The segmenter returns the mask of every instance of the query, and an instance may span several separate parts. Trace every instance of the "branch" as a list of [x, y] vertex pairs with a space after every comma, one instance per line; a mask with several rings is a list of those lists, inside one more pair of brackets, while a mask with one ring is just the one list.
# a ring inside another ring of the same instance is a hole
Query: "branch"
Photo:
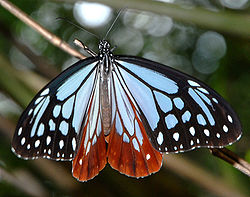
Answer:
[[172, 18], [178, 21], [191, 24], [194, 24], [204, 28], [210, 29], [236, 35], [245, 38], [250, 39], [250, 15], [244, 14], [235, 13], [231, 11], [217, 11], [219, 10], [213, 11], [209, 10], [198, 7], [186, 7], [179, 5], [157, 1], [141, 0], [125, 0], [127, 1], [121, 0], [86, 0], [89, 1], [98, 2], [109, 6], [118, 9], [127, 7], [128, 8], [140, 10], [153, 12], [154, 13], [167, 15]]
[[226, 148], [212, 148], [214, 149], [210, 149], [211, 153], [215, 156], [225, 161], [230, 164], [238, 170], [250, 177], [250, 164], [248, 162], [241, 158], [237, 155], [231, 151]]
[[55, 67], [46, 61], [45, 58], [39, 55], [37, 55], [28, 47], [23, 43], [14, 37], [8, 27], [0, 20], [0, 33], [1, 33], [20, 51], [35, 65], [39, 73], [41, 73], [48, 78], [52, 78], [58, 75], [58, 72], [56, 68], [55, 70]]
[[29, 26], [31, 27], [39, 33], [46, 39], [54, 45], [58, 47], [66, 52], [71, 55], [77, 58], [82, 59], [86, 58], [86, 57], [76, 50], [74, 49], [64, 41], [60, 39], [60, 38], [51, 33], [39, 24], [37, 23], [32, 19], [25, 13], [10, 2], [6, 0], [0, 0], [0, 4], [6, 9], [18, 18]]

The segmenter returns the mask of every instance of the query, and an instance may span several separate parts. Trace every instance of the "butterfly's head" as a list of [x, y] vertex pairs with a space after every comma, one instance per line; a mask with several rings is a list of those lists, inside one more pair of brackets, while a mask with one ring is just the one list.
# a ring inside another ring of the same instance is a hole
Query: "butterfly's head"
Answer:
[[101, 40], [99, 44], [99, 52], [101, 55], [108, 54], [111, 52], [110, 45], [108, 41], [106, 40]]

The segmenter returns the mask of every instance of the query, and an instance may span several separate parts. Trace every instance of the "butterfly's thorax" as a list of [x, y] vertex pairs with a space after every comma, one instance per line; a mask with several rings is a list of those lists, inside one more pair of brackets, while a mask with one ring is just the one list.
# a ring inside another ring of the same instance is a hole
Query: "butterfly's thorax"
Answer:
[[104, 134], [107, 135], [109, 134], [111, 125], [111, 110], [112, 112], [111, 105], [111, 97], [110, 93], [111, 81], [112, 61], [112, 55], [109, 50], [109, 44], [108, 46], [104, 45], [107, 43], [103, 43], [103, 45], [101, 45], [100, 54], [101, 59], [100, 62], [100, 75], [101, 73], [100, 82], [100, 91], [101, 111], [101, 115], [102, 117]]

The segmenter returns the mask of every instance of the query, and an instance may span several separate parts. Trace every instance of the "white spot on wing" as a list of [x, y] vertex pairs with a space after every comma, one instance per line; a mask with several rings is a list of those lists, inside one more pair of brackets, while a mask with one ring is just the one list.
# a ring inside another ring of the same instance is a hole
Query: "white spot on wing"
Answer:
[[223, 125], [223, 130], [224, 132], [228, 132], [228, 127], [225, 125]]
[[32, 115], [31, 114], [33, 111], [33, 109], [30, 109], [28, 113], [28, 115]]
[[146, 156], [146, 160], [149, 160], [151, 156], [149, 155], [151, 154], [147, 154]]
[[18, 131], [18, 136], [20, 136], [22, 132], [22, 127], [20, 127]]
[[62, 140], [60, 140], [59, 145], [60, 149], [62, 149], [64, 145], [64, 141]]
[[207, 137], [208, 135], [209, 137], [210, 133], [208, 129], [204, 129], [204, 133]]
[[229, 114], [227, 117], [229, 122], [233, 123], [233, 120], [231, 116]]
[[162, 132], [159, 132], [157, 139], [158, 144], [161, 145], [162, 145], [163, 141], [163, 136]]
[[46, 143], [48, 146], [51, 141], [51, 137], [49, 136], [47, 136], [46, 141]]
[[195, 131], [194, 127], [190, 127], [189, 130], [190, 133], [193, 137], [195, 135]]
[[173, 134], [173, 139], [174, 137], [175, 141], [178, 141], [179, 139], [179, 133], [177, 132]]
[[35, 148], [37, 148], [40, 144], [40, 140], [36, 140], [35, 143]]
[[216, 98], [212, 98], [213, 101], [218, 104], [218, 100]]
[[76, 148], [76, 139], [74, 137], [72, 140], [72, 148], [74, 152]]
[[24, 136], [21, 140], [21, 145], [25, 145], [24, 144], [26, 140]]
[[218, 132], [216, 135], [217, 138], [220, 138], [220, 134]]

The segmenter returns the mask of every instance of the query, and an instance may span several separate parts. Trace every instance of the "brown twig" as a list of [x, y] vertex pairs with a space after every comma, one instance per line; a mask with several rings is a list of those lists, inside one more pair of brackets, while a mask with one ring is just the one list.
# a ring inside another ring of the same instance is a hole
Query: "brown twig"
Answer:
[[0, 33], [2, 34], [20, 51], [35, 65], [36, 65], [37, 71], [48, 78], [52, 78], [59, 74], [57, 69], [47, 61], [46, 62], [45, 58], [39, 55], [36, 55], [30, 48], [14, 37], [12, 33], [6, 25], [0, 20]]
[[[162, 15], [166, 15], [172, 18], [177, 21], [190, 24], [194, 24], [200, 27], [212, 30], [223, 32], [228, 34], [235, 35], [241, 38], [246, 38], [248, 41], [250, 38], [250, 19], [249, 12], [244, 14], [239, 12], [234, 12], [227, 10], [220, 10], [215, 11], [210, 9], [205, 9], [200, 6], [194, 6], [186, 7], [182, 5], [178, 5], [177, 3], [168, 3], [161, 1], [139, 0], [87, 0], [88, 1], [97, 3], [101, 3], [114, 8], [120, 9], [126, 7], [130, 9], [140, 10], [147, 11]], [[77, 0], [70, 0], [75, 2], [79, 0]]]
[[250, 177], [250, 164], [248, 162], [241, 158], [237, 155], [231, 151], [226, 148], [212, 148], [214, 149], [210, 149], [211, 153], [215, 156], [225, 161], [230, 164], [238, 170], [247, 175]]
[[32, 19], [25, 13], [17, 7], [10, 2], [6, 0], [0, 0], [0, 4], [6, 9], [18, 18], [29, 26], [31, 27], [43, 36], [50, 42], [54, 45], [58, 47], [66, 52], [71, 55], [77, 58], [82, 59], [86, 58], [86, 57], [76, 50], [74, 49], [69, 45], [58, 37], [53, 34], [37, 23]]

